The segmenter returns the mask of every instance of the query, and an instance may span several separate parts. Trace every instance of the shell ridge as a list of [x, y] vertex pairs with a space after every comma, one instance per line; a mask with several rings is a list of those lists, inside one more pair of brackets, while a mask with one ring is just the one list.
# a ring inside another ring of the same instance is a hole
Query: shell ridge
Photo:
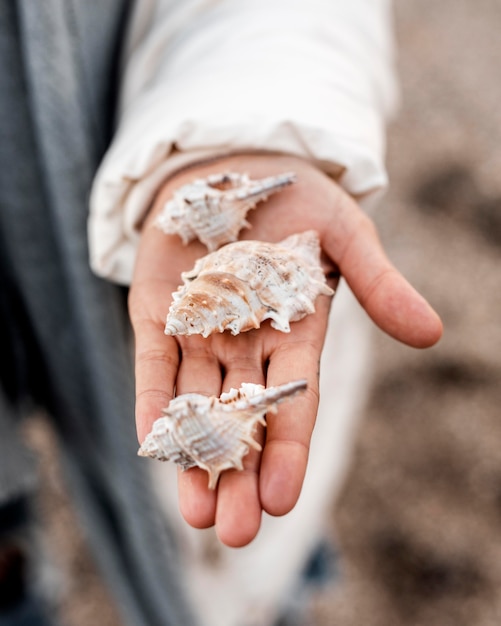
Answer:
[[[270, 319], [272, 327], [282, 332], [290, 332], [290, 323], [316, 311], [314, 301], [320, 294], [331, 295], [335, 292], [328, 286], [320, 264], [320, 244], [316, 231], [306, 231], [289, 237], [277, 244], [257, 241], [237, 241], [207, 255], [196, 262], [192, 271], [182, 273], [183, 284], [176, 291], [167, 317], [165, 332], [169, 334], [200, 334], [206, 338], [213, 332], [223, 332], [226, 328], [235, 335], [260, 326], [261, 322]], [[304, 255], [301, 246], [316, 253], [315, 265]], [[204, 301], [204, 292], [211, 296], [211, 305]], [[220, 301], [213, 300], [216, 295], [222, 297]]]
[[266, 200], [270, 195], [279, 191], [296, 180], [295, 173], [286, 173], [252, 181], [248, 175], [235, 172], [228, 172], [222, 174], [210, 175], [204, 179], [199, 178], [178, 188], [164, 206], [155, 223], [164, 233], [179, 235], [185, 245], [197, 237], [211, 251], [226, 243], [236, 240], [241, 229], [250, 226], [246, 219], [247, 213], [259, 203]]

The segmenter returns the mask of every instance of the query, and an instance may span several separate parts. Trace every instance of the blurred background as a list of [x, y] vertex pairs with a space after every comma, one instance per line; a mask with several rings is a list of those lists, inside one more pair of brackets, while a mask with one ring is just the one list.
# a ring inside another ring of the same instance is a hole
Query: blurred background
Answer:
[[[342, 551], [340, 580], [330, 588], [320, 590], [315, 600], [316, 626], [496, 626], [501, 624], [501, 111], [501, 0], [394, 0], [402, 100], [400, 112], [390, 127], [388, 163], [392, 187], [375, 216], [382, 238], [394, 263], [437, 309], [446, 325], [443, 340], [431, 350], [419, 351], [403, 347], [375, 330], [374, 382], [345, 486], [332, 515], [332, 527]], [[42, 422], [32, 423], [27, 434], [41, 455], [44, 480], [40, 507], [47, 530], [46, 550], [55, 567], [44, 573], [47, 585], [53, 587], [67, 626], [119, 626], [118, 618], [96, 573], [68, 502], [54, 455], [54, 441]]]
[[497, 0], [395, 0], [402, 102], [400, 112], [390, 129], [388, 164], [392, 186], [375, 219], [392, 260], [441, 314], [446, 332], [438, 346], [424, 352], [405, 348], [379, 333], [376, 338], [375, 379], [347, 482], [333, 516], [343, 549], [345, 578], [330, 609], [325, 605], [321, 624], [347, 626], [493, 626], [501, 624], [501, 72], [501, 2]]

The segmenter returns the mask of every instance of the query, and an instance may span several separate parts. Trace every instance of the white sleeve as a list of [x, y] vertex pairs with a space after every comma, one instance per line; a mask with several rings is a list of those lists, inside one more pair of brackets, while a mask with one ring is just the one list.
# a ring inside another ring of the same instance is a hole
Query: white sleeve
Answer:
[[130, 282], [139, 235], [138, 225], [160, 184], [168, 175], [187, 164], [206, 158], [246, 151], [276, 151], [308, 158], [328, 173], [337, 176], [344, 188], [353, 195], [364, 195], [385, 186], [385, 123], [395, 104], [396, 94], [393, 67], [392, 17], [389, 0], [139, 0], [134, 13], [127, 42], [116, 135], [97, 174], [92, 192], [89, 225], [91, 264], [96, 273], [122, 283]]

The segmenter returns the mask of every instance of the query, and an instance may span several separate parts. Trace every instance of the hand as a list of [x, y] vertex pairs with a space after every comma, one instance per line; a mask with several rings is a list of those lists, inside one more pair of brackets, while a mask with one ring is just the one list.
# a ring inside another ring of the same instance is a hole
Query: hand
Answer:
[[320, 235], [326, 273], [339, 271], [374, 322], [391, 336], [411, 346], [426, 347], [433, 345], [441, 336], [442, 326], [438, 316], [392, 265], [383, 251], [373, 224], [353, 200], [332, 180], [306, 161], [293, 157], [270, 155], [239, 155], [184, 171], [168, 181], [161, 190], [143, 228], [130, 294], [129, 307], [136, 343], [137, 438], [142, 441], [173, 396], [189, 392], [217, 395], [246, 381], [271, 386], [306, 377], [309, 385], [306, 392], [280, 405], [278, 413], [267, 417], [267, 433], [258, 433], [264, 446], [262, 453], [251, 451], [244, 460], [244, 471], [229, 470], [223, 473], [215, 490], [209, 492], [207, 473], [198, 467], [179, 473], [179, 503], [182, 514], [193, 527], [202, 528], [214, 525], [221, 541], [229, 546], [241, 546], [250, 542], [258, 532], [263, 509], [272, 515], [284, 515], [293, 508], [299, 495], [306, 468], [309, 444], [318, 407], [318, 366], [326, 330], [331, 298], [321, 295], [316, 302], [316, 313], [291, 324], [291, 333], [285, 334], [271, 328], [267, 322], [257, 329], [234, 336], [227, 332], [210, 336], [170, 337], [163, 333], [172, 293], [181, 282], [180, 273], [192, 268], [196, 259], [208, 252], [198, 241], [185, 246], [177, 236], [167, 236], [151, 224], [174, 190], [194, 178], [229, 170], [247, 172], [253, 179], [292, 170], [297, 174], [298, 182], [272, 196], [247, 215], [253, 228], [241, 231], [240, 238], [278, 241], [293, 233], [315, 228]]

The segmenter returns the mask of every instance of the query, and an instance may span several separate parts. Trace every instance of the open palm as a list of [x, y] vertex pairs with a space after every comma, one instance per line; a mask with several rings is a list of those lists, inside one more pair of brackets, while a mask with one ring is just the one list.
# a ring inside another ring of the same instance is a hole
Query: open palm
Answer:
[[138, 438], [142, 441], [173, 396], [189, 392], [217, 395], [244, 382], [262, 383], [268, 387], [301, 378], [307, 378], [308, 389], [292, 401], [282, 403], [277, 413], [268, 416], [266, 433], [258, 433], [264, 448], [261, 454], [253, 450], [245, 458], [243, 471], [232, 470], [222, 473], [216, 490], [209, 490], [207, 472], [194, 468], [179, 474], [179, 499], [181, 511], [188, 522], [198, 528], [214, 525], [222, 542], [232, 546], [246, 545], [258, 533], [262, 509], [273, 515], [283, 515], [293, 508], [299, 495], [306, 468], [309, 444], [317, 413], [319, 361], [327, 327], [331, 298], [320, 295], [316, 301], [316, 313], [291, 324], [291, 332], [286, 334], [273, 329], [266, 321], [260, 328], [234, 336], [227, 332], [210, 336], [170, 337], [163, 333], [172, 293], [181, 282], [180, 273], [192, 268], [196, 259], [208, 252], [198, 241], [184, 246], [178, 237], [164, 234], [151, 224], [174, 189], [194, 178], [216, 172], [232, 170], [249, 173], [254, 179], [292, 170], [297, 174], [298, 182], [268, 199], [247, 216], [253, 228], [242, 231], [240, 238], [277, 242], [293, 233], [314, 229], [320, 234], [325, 272], [333, 287], [338, 270], [375, 323], [395, 338], [415, 347], [426, 347], [436, 342], [441, 334], [441, 321], [426, 302], [405, 280], [386, 258], [372, 223], [349, 196], [332, 180], [305, 161], [292, 157], [269, 155], [240, 155], [190, 169], [177, 175], [163, 186], [143, 228], [129, 301], [129, 308], [136, 339], [136, 414]]

